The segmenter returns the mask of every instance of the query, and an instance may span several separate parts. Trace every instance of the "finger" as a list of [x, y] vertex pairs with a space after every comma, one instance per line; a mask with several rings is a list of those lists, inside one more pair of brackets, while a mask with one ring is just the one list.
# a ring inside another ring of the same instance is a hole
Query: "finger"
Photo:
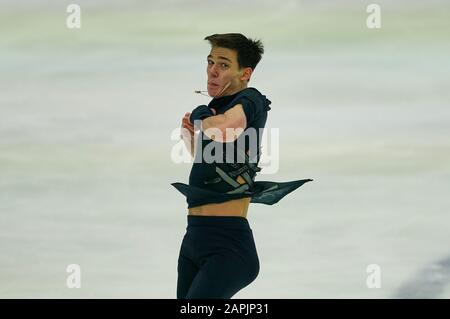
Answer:
[[194, 132], [194, 127], [190, 125], [183, 125], [182, 127], [187, 129], [192, 132]]
[[182, 124], [185, 125], [189, 126], [193, 126], [192, 123], [188, 122], [190, 121], [186, 119], [183, 119]]
[[184, 116], [183, 121], [185, 121], [189, 123], [190, 123], [190, 117], [185, 117]]
[[184, 122], [183, 121], [182, 126], [189, 127], [191, 127], [192, 129], [193, 125], [189, 122]]

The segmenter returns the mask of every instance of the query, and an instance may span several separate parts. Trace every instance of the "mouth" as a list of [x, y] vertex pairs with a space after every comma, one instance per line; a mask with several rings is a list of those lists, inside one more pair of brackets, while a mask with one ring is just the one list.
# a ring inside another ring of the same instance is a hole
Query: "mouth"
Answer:
[[219, 85], [215, 83], [208, 82], [208, 84], [207, 82], [208, 86], [213, 87], [219, 87]]

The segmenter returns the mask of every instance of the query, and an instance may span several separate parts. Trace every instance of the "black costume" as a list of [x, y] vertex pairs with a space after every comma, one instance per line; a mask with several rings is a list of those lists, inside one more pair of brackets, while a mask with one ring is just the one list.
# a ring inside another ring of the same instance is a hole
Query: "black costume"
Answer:
[[[230, 154], [225, 151], [227, 143], [222, 143], [211, 140], [201, 131], [198, 137], [198, 145], [203, 146], [197, 148], [195, 159], [189, 178], [189, 185], [177, 182], [171, 184], [187, 197], [188, 208], [211, 203], [218, 203], [251, 196], [251, 203], [260, 203], [270, 205], [275, 204], [285, 196], [312, 179], [305, 179], [286, 182], [255, 181], [256, 173], [262, 169], [257, 166], [260, 158], [260, 147], [261, 135], [267, 119], [267, 113], [270, 109], [271, 101], [254, 88], [247, 88], [235, 94], [213, 99], [208, 106], [215, 109], [217, 114], [222, 114], [237, 104], [242, 104], [247, 121], [247, 126], [244, 132], [231, 144], [235, 154]], [[208, 147], [212, 149], [223, 148], [224, 159], [219, 162], [208, 163], [203, 160], [197, 161], [198, 157], [203, 155], [203, 150]], [[252, 150], [248, 141], [251, 137], [244, 135], [248, 128], [254, 128], [257, 135], [257, 154], [247, 154], [247, 151]], [[239, 174], [247, 183], [241, 185], [235, 180]], [[245, 145], [245, 150], [239, 147], [241, 145]]]
[[211, 298], [230, 298], [240, 290], [252, 282], [257, 276], [259, 272], [259, 262], [252, 231], [246, 218], [229, 216], [197, 216], [187, 215], [187, 230], [182, 242], [178, 262], [177, 299]]
[[[211, 140], [202, 131], [199, 135], [198, 145], [194, 163], [189, 178], [189, 185], [181, 183], [171, 184], [187, 197], [188, 208], [211, 203], [219, 203], [241, 198], [251, 197], [251, 202], [272, 205], [311, 179], [305, 179], [287, 182], [255, 181], [256, 173], [262, 169], [257, 166], [261, 155], [260, 148], [261, 135], [267, 119], [267, 113], [270, 109], [271, 101], [254, 88], [247, 88], [233, 95], [213, 99], [208, 106], [215, 109], [217, 114], [222, 114], [237, 104], [242, 104], [247, 121], [245, 131], [231, 144], [233, 152], [227, 151], [227, 143], [222, 143]], [[259, 262], [252, 231], [245, 217], [231, 216], [199, 216], [187, 215], [188, 223], [179, 254], [178, 267], [177, 298], [230, 298], [237, 292], [252, 282], [259, 274]], [[216, 150], [224, 150], [220, 161], [206, 162], [201, 157], [207, 147]], [[249, 128], [255, 128], [257, 137], [256, 150], [252, 152], [251, 136], [244, 135]], [[198, 110], [199, 118], [209, 115], [207, 107], [202, 107]], [[239, 175], [246, 182], [241, 184], [236, 181]]]

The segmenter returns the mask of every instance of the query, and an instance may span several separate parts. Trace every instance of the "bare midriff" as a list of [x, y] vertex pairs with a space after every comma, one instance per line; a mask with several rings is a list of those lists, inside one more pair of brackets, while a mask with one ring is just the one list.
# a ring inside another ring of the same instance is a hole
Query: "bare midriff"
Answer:
[[189, 215], [208, 216], [237, 216], [246, 218], [247, 216], [248, 207], [250, 203], [251, 197], [246, 198], [231, 200], [226, 202], [220, 203], [207, 204], [195, 207], [189, 208]]
[[[189, 208], [189, 215], [206, 216], [230, 216], [247, 217], [248, 208], [252, 197], [246, 197], [244, 198], [227, 201], [222, 203], [215, 203], [207, 204], [195, 207]], [[240, 184], [245, 183], [245, 182], [240, 175], [237, 180]]]

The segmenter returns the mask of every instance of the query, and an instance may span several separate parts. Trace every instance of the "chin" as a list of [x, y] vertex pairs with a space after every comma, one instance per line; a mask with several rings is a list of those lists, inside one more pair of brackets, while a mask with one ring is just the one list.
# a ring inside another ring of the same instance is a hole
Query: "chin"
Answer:
[[213, 97], [219, 93], [217, 90], [208, 90], [208, 94]]

